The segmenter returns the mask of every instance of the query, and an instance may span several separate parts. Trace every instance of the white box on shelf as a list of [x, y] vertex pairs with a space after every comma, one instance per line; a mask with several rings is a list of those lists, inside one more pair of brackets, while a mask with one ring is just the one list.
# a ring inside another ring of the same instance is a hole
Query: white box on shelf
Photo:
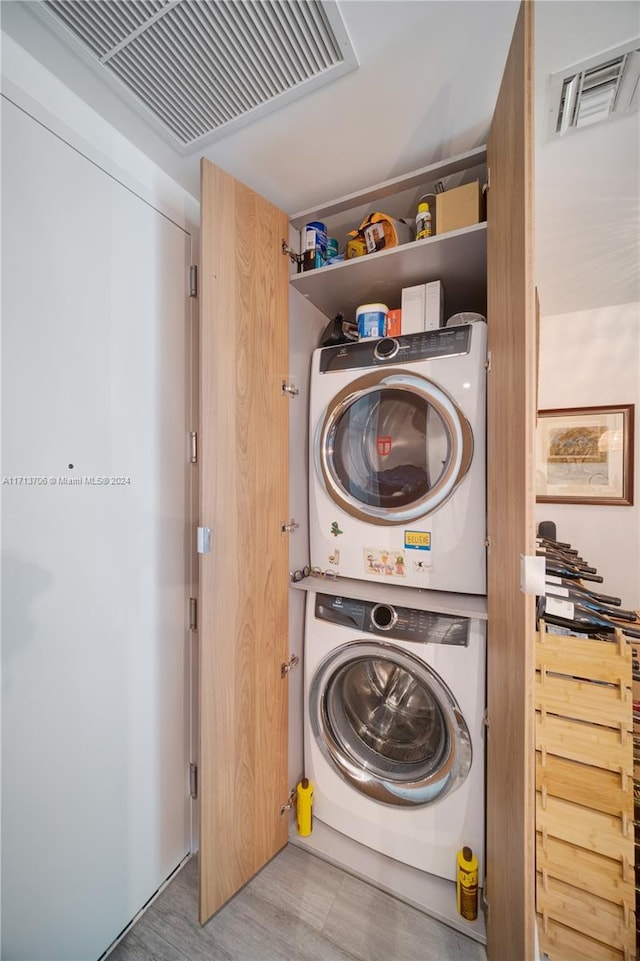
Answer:
[[444, 319], [444, 297], [443, 286], [440, 280], [425, 284], [425, 311], [424, 330], [437, 329], [443, 325]]
[[426, 284], [421, 284], [402, 289], [401, 305], [402, 313], [402, 334], [406, 334], [419, 332], [425, 329]]
[[429, 283], [403, 288], [401, 301], [402, 311], [402, 334], [421, 332], [425, 330], [437, 329], [442, 326], [444, 317], [444, 293], [441, 281], [435, 281]]

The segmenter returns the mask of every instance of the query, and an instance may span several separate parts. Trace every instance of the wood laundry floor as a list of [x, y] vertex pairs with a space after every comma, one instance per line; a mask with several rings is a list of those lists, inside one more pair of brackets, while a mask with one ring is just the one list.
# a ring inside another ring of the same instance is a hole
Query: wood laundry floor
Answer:
[[484, 946], [297, 847], [290, 844], [202, 928], [197, 921], [197, 859], [191, 859], [113, 951], [107, 961], [487, 961]]

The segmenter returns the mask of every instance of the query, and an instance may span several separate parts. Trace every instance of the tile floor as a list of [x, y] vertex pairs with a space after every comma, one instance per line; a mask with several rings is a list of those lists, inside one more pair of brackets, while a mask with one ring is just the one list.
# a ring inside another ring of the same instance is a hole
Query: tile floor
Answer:
[[191, 859], [109, 956], [107, 961], [487, 961], [484, 946], [306, 852], [290, 844], [202, 928], [197, 920], [197, 860]]

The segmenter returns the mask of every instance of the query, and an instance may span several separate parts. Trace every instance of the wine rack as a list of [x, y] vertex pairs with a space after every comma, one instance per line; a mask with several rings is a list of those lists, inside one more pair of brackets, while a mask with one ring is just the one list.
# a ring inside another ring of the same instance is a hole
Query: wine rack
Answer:
[[635, 899], [636, 917], [636, 956], [640, 958], [640, 641], [633, 639], [630, 643], [632, 658], [632, 687], [633, 709], [633, 785], [634, 807]]
[[[632, 645], [620, 630], [609, 640], [556, 634], [541, 620], [536, 638], [535, 708], [536, 712], [536, 858], [538, 926], [541, 950], [553, 961], [629, 961], [636, 956], [634, 841], [634, 723], [632, 707]], [[640, 752], [635, 767], [640, 768]]]

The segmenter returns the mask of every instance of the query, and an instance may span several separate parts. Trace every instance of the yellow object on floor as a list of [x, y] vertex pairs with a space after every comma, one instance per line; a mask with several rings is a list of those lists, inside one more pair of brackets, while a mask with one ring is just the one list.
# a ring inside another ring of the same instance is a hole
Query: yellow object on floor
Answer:
[[297, 824], [299, 834], [304, 837], [309, 836], [312, 830], [313, 785], [307, 778], [303, 778], [297, 785], [296, 796]]
[[471, 848], [465, 846], [457, 854], [456, 886], [457, 890], [457, 909], [460, 915], [467, 920], [471, 921], [477, 919], [478, 909], [478, 861]]

